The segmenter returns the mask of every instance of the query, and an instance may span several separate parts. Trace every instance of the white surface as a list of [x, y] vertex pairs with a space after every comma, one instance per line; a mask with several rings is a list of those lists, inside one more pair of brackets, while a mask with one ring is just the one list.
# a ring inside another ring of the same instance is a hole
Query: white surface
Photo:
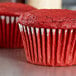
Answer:
[[30, 4], [30, 5], [35, 7], [39, 9], [61, 9], [62, 1], [63, 0], [33, 0], [35, 1], [31, 0], [28, 0], [28, 4]]
[[0, 49], [0, 76], [76, 76], [76, 66], [64, 67], [49, 67], [39, 66], [27, 63], [28, 62], [25, 62], [24, 50], [22, 49], [16, 49], [12, 50], [11, 48], [11, 50], [7, 49]]

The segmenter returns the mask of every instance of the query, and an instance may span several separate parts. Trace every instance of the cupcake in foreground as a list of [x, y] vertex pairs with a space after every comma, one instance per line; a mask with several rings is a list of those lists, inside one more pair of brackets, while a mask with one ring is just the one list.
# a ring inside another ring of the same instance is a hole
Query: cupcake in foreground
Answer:
[[28, 62], [35, 64], [51, 66], [63, 66], [76, 65], [76, 13], [73, 11], [65, 9], [41, 9], [39, 10], [31, 11], [21, 15], [18, 22], [20, 31], [21, 33], [22, 38], [24, 47], [25, 49], [26, 58]]
[[20, 32], [18, 28], [17, 21], [18, 17], [23, 13], [29, 11], [34, 10], [36, 9], [28, 5], [19, 3], [0, 3], [0, 48], [23, 48], [23, 44], [21, 38]]

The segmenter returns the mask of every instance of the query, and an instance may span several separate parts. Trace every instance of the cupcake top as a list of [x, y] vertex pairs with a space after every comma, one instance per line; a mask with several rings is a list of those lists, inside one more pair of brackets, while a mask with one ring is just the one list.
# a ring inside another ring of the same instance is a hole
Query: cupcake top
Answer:
[[51, 28], [60, 29], [58, 28], [63, 29], [73, 29], [71, 28], [76, 29], [76, 12], [71, 10], [63, 9], [39, 9], [41, 10], [36, 10], [25, 13], [21, 15], [18, 22], [23, 25], [28, 26], [36, 27], [43, 28]]
[[34, 10], [36, 9], [31, 6], [25, 4], [17, 3], [0, 3], [0, 15], [7, 15], [12, 16], [10, 15], [18, 16], [23, 13], [26, 12], [33, 10]]

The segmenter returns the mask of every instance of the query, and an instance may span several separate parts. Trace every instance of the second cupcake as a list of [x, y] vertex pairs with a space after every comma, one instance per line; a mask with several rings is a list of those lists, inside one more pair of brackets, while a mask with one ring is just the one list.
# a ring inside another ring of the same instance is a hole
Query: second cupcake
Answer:
[[21, 38], [20, 32], [18, 28], [17, 21], [18, 17], [23, 13], [29, 11], [34, 10], [36, 9], [28, 5], [19, 3], [0, 3], [0, 48], [23, 48], [23, 44]]

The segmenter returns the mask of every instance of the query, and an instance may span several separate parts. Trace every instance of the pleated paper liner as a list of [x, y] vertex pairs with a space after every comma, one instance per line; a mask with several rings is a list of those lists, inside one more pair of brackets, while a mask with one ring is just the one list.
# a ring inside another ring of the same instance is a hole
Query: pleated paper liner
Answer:
[[0, 18], [0, 48], [22, 48], [23, 47], [20, 33], [17, 22], [18, 17], [12, 16], [7, 16], [1, 15]]
[[43, 65], [52, 66], [64, 66], [75, 65], [76, 63], [76, 29], [56, 29], [42, 28], [30, 27], [21, 25], [20, 23], [19, 26], [22, 37], [23, 43], [25, 50], [26, 58], [28, 62], [35, 64]]

